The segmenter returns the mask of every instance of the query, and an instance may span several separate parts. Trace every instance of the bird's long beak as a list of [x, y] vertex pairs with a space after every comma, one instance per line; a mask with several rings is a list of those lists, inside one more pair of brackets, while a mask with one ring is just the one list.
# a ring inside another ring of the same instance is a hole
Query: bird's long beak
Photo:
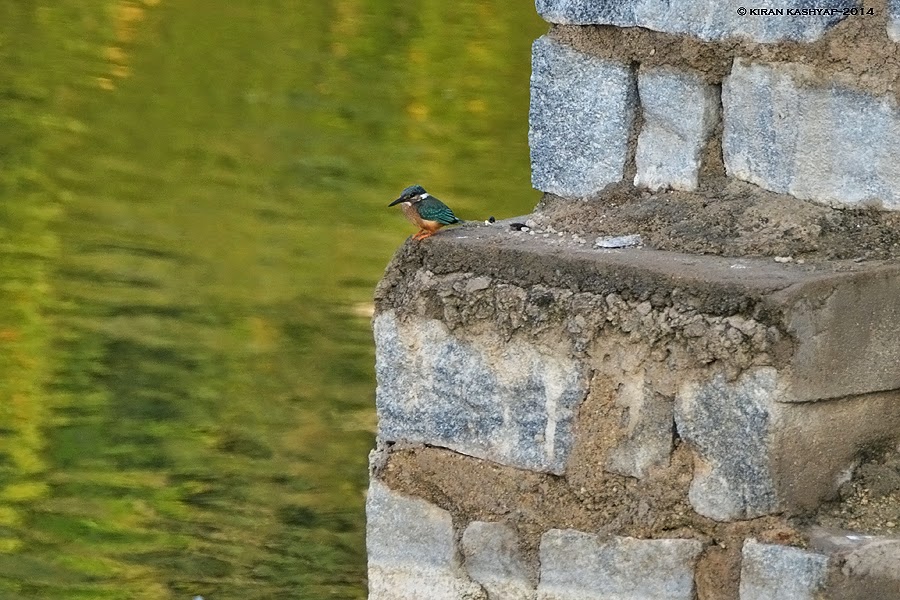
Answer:
[[393, 201], [388, 205], [390, 207], [400, 203], [404, 201], [404, 198], [400, 197]]

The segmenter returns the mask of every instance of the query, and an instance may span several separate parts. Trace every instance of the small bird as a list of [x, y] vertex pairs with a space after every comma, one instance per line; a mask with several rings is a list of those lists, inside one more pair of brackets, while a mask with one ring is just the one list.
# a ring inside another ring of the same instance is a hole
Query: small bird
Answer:
[[413, 185], [404, 189], [399, 197], [387, 206], [401, 204], [404, 214], [408, 220], [420, 228], [420, 231], [412, 238], [416, 240], [422, 240], [435, 234], [442, 226], [460, 223], [464, 222], [455, 216], [450, 208], [441, 201], [428, 193], [419, 185]]

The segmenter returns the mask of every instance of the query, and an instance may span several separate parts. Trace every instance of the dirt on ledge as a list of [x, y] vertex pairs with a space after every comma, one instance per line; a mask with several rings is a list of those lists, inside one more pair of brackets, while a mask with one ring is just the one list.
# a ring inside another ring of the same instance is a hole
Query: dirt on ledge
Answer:
[[900, 213], [867, 209], [839, 209], [764, 190], [754, 185], [725, 177], [705, 181], [701, 189], [695, 192], [669, 191], [652, 192], [636, 188], [626, 182], [610, 185], [595, 197], [583, 200], [572, 200], [546, 194], [532, 216], [538, 227], [579, 234], [591, 241], [596, 237], [640, 234], [645, 246], [660, 250], [738, 257], [743, 256], [772, 257], [801, 262], [847, 259], [862, 260], [900, 259]]

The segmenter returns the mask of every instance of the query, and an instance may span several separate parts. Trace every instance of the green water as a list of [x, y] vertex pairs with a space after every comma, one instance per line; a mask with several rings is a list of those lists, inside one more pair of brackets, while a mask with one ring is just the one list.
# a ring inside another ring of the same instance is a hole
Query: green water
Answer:
[[538, 200], [528, 183], [526, 132], [530, 42], [545, 30], [531, 3], [502, 0], [261, 0], [226, 2], [219, 0], [1, 0], [0, 5], [0, 599], [278, 599], [365, 598], [364, 503], [367, 453], [374, 443], [374, 360], [369, 321], [372, 290], [393, 250], [414, 230], [388, 204], [406, 184], [421, 183], [466, 219], [527, 213]]

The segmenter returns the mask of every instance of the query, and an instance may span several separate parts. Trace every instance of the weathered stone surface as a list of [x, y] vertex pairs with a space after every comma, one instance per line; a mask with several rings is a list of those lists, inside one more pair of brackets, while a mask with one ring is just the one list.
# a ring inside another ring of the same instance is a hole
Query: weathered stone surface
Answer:
[[[785, 40], [812, 41], [819, 38], [825, 31], [843, 18], [840, 9], [822, 14], [790, 15], [786, 11], [808, 9], [811, 5], [803, 0], [760, 0], [747, 7], [755, 9], [782, 9], [785, 14], [739, 14], [737, 8], [748, 5], [740, 0], [721, 2], [714, 0], [682, 0], [675, 2], [663, 0], [536, 0], [537, 12], [550, 23], [586, 25], [590, 24], [613, 25], [624, 27], [640, 27], [675, 34], [688, 34], [704, 40], [718, 40], [731, 37], [746, 37], [758, 42], [773, 42]], [[853, 0], [839, 0], [829, 4], [829, 8], [838, 9], [857, 5]]]
[[[632, 249], [609, 252], [577, 247], [563, 252], [541, 238], [512, 235], [504, 225], [449, 231], [400, 252], [378, 293], [377, 337], [379, 346], [379, 404], [383, 440], [404, 439], [451, 447], [455, 439], [465, 440], [454, 449], [507, 464], [532, 465], [535, 470], [564, 469], [571, 450], [573, 404], [547, 402], [541, 389], [570, 389], [572, 401], [586, 391], [583, 373], [606, 373], [610, 430], [597, 431], [598, 468], [641, 479], [657, 466], [664, 466], [672, 443], [672, 399], [678, 431], [696, 460], [690, 499], [698, 513], [725, 521], [812, 509], [836, 492], [841, 477], [867, 446], [900, 436], [900, 356], [895, 341], [900, 335], [900, 266], [852, 263], [796, 265], [746, 257], [735, 270], [735, 259]], [[545, 441], [532, 441], [551, 423], [554, 440], [569, 440], [554, 451]], [[541, 372], [557, 384], [526, 384], [528, 371]], [[523, 371], [515, 356], [524, 356], [535, 365]], [[541, 424], [523, 426], [519, 421], [530, 418]], [[538, 337], [553, 347], [534, 346]], [[448, 352], [457, 359], [438, 363]]]
[[810, 532], [810, 546], [820, 553], [835, 557], [840, 564], [842, 573], [846, 576], [858, 579], [888, 579], [900, 584], [900, 537], [865, 535], [856, 532], [821, 528], [813, 528]]
[[536, 10], [546, 20], [551, 23], [584, 25], [589, 24], [603, 24], [627, 27], [636, 25], [634, 13], [634, 2], [614, 2], [582, 0], [536, 0]]
[[648, 540], [620, 537], [607, 538], [572, 530], [550, 530], [542, 536], [540, 548], [541, 575], [537, 596], [539, 600], [692, 600], [694, 596], [693, 572], [702, 544], [697, 540], [674, 539]]
[[900, 0], [888, 0], [888, 17], [887, 28], [888, 36], [895, 42], [900, 42]]
[[689, 191], [697, 189], [701, 155], [707, 140], [719, 118], [719, 95], [716, 86], [706, 84], [699, 75], [669, 68], [641, 69], [638, 80], [639, 97], [644, 121], [638, 140], [636, 155], [637, 173], [634, 182], [636, 186], [644, 186], [654, 190], [666, 188]]
[[831, 568], [822, 598], [829, 600], [895, 600], [900, 597], [900, 537], [863, 535], [857, 532], [829, 528], [813, 527], [809, 533], [809, 546], [816, 552], [829, 556]]
[[900, 539], [874, 539], [861, 545], [846, 556], [842, 570], [845, 574], [857, 577], [868, 577], [892, 579], [900, 582]]
[[451, 517], [449, 513], [423, 500], [397, 494], [374, 478], [370, 484], [366, 503], [369, 600], [419, 600], [426, 598], [437, 600], [488, 600], [480, 586], [468, 580], [460, 566]]
[[597, 192], [608, 184], [622, 180], [636, 101], [634, 74], [628, 66], [592, 57], [544, 36], [533, 44], [529, 133], [533, 186], [537, 189], [567, 197], [581, 197]]
[[647, 380], [644, 372], [622, 377], [616, 395], [616, 405], [626, 410], [626, 420], [622, 425], [623, 431], [622, 440], [611, 449], [605, 466], [608, 471], [637, 478], [644, 478], [651, 468], [668, 465], [673, 445], [673, 404], [671, 398], [666, 398], [654, 390], [653, 382]]
[[790, 510], [808, 511], [816, 509], [823, 500], [835, 498], [840, 486], [860, 459], [860, 450], [887, 441], [900, 441], [900, 390], [840, 398], [828, 401], [795, 403], [779, 403], [774, 408], [771, 428], [773, 432], [770, 454], [770, 462], [780, 505]]
[[723, 375], [717, 375], [709, 382], [688, 381], [683, 385], [676, 398], [675, 418], [679, 435], [696, 449], [695, 471], [689, 494], [690, 503], [699, 514], [721, 521], [759, 517], [778, 509], [778, 500], [770, 467], [771, 427], [770, 409], [776, 390], [776, 370], [771, 368], [762, 368], [744, 373], [737, 382], [727, 382]]
[[829, 529], [816, 527], [810, 531], [810, 546], [817, 551], [837, 558], [844, 575], [860, 578], [868, 577], [890, 579], [900, 582], [900, 537], [867, 535], [850, 531]]
[[789, 387], [774, 368], [766, 367], [747, 371], [736, 381], [727, 381], [723, 374], [706, 381], [687, 381], [676, 397], [675, 419], [680, 436], [690, 444], [695, 453], [695, 470], [689, 496], [692, 506], [701, 514], [720, 521], [751, 518], [780, 511], [794, 512], [815, 509], [823, 501], [834, 497], [845, 475], [858, 460], [860, 449], [883, 440], [900, 440], [900, 391], [873, 393], [820, 402], [790, 402]]
[[790, 389], [789, 401], [804, 401], [838, 397], [884, 390], [900, 389], [900, 344], [895, 343], [900, 337], [900, 297], [897, 293], [900, 278], [895, 270], [877, 268], [864, 275], [835, 276], [831, 282], [819, 281], [795, 290], [787, 290], [778, 296], [788, 302], [791, 308], [786, 312], [784, 320], [787, 331], [797, 341], [788, 374]]
[[900, 110], [893, 98], [880, 98], [838, 86], [820, 87], [804, 83], [812, 75], [807, 68], [796, 64], [750, 64], [736, 59], [731, 73], [723, 83], [722, 100], [724, 113], [723, 156], [728, 174], [773, 191], [836, 206], [870, 205], [892, 210], [900, 210], [900, 162], [895, 160], [900, 144]]
[[814, 600], [825, 583], [829, 558], [823, 555], [787, 546], [761, 544], [750, 538], [744, 544], [742, 552], [740, 591], [740, 600], [771, 600], [775, 599]]
[[532, 581], [515, 530], [501, 523], [492, 523], [477, 521], [469, 524], [463, 533], [462, 544], [466, 570], [471, 579], [481, 585], [491, 600], [535, 600], [535, 585]]
[[378, 434], [382, 440], [419, 442], [451, 448], [462, 453], [517, 467], [562, 474], [573, 440], [574, 411], [586, 394], [587, 381], [582, 366], [572, 359], [556, 355], [520, 341], [508, 343], [485, 335], [478, 344], [457, 338], [439, 320], [425, 319], [401, 323], [393, 310], [377, 315], [375, 322]]

